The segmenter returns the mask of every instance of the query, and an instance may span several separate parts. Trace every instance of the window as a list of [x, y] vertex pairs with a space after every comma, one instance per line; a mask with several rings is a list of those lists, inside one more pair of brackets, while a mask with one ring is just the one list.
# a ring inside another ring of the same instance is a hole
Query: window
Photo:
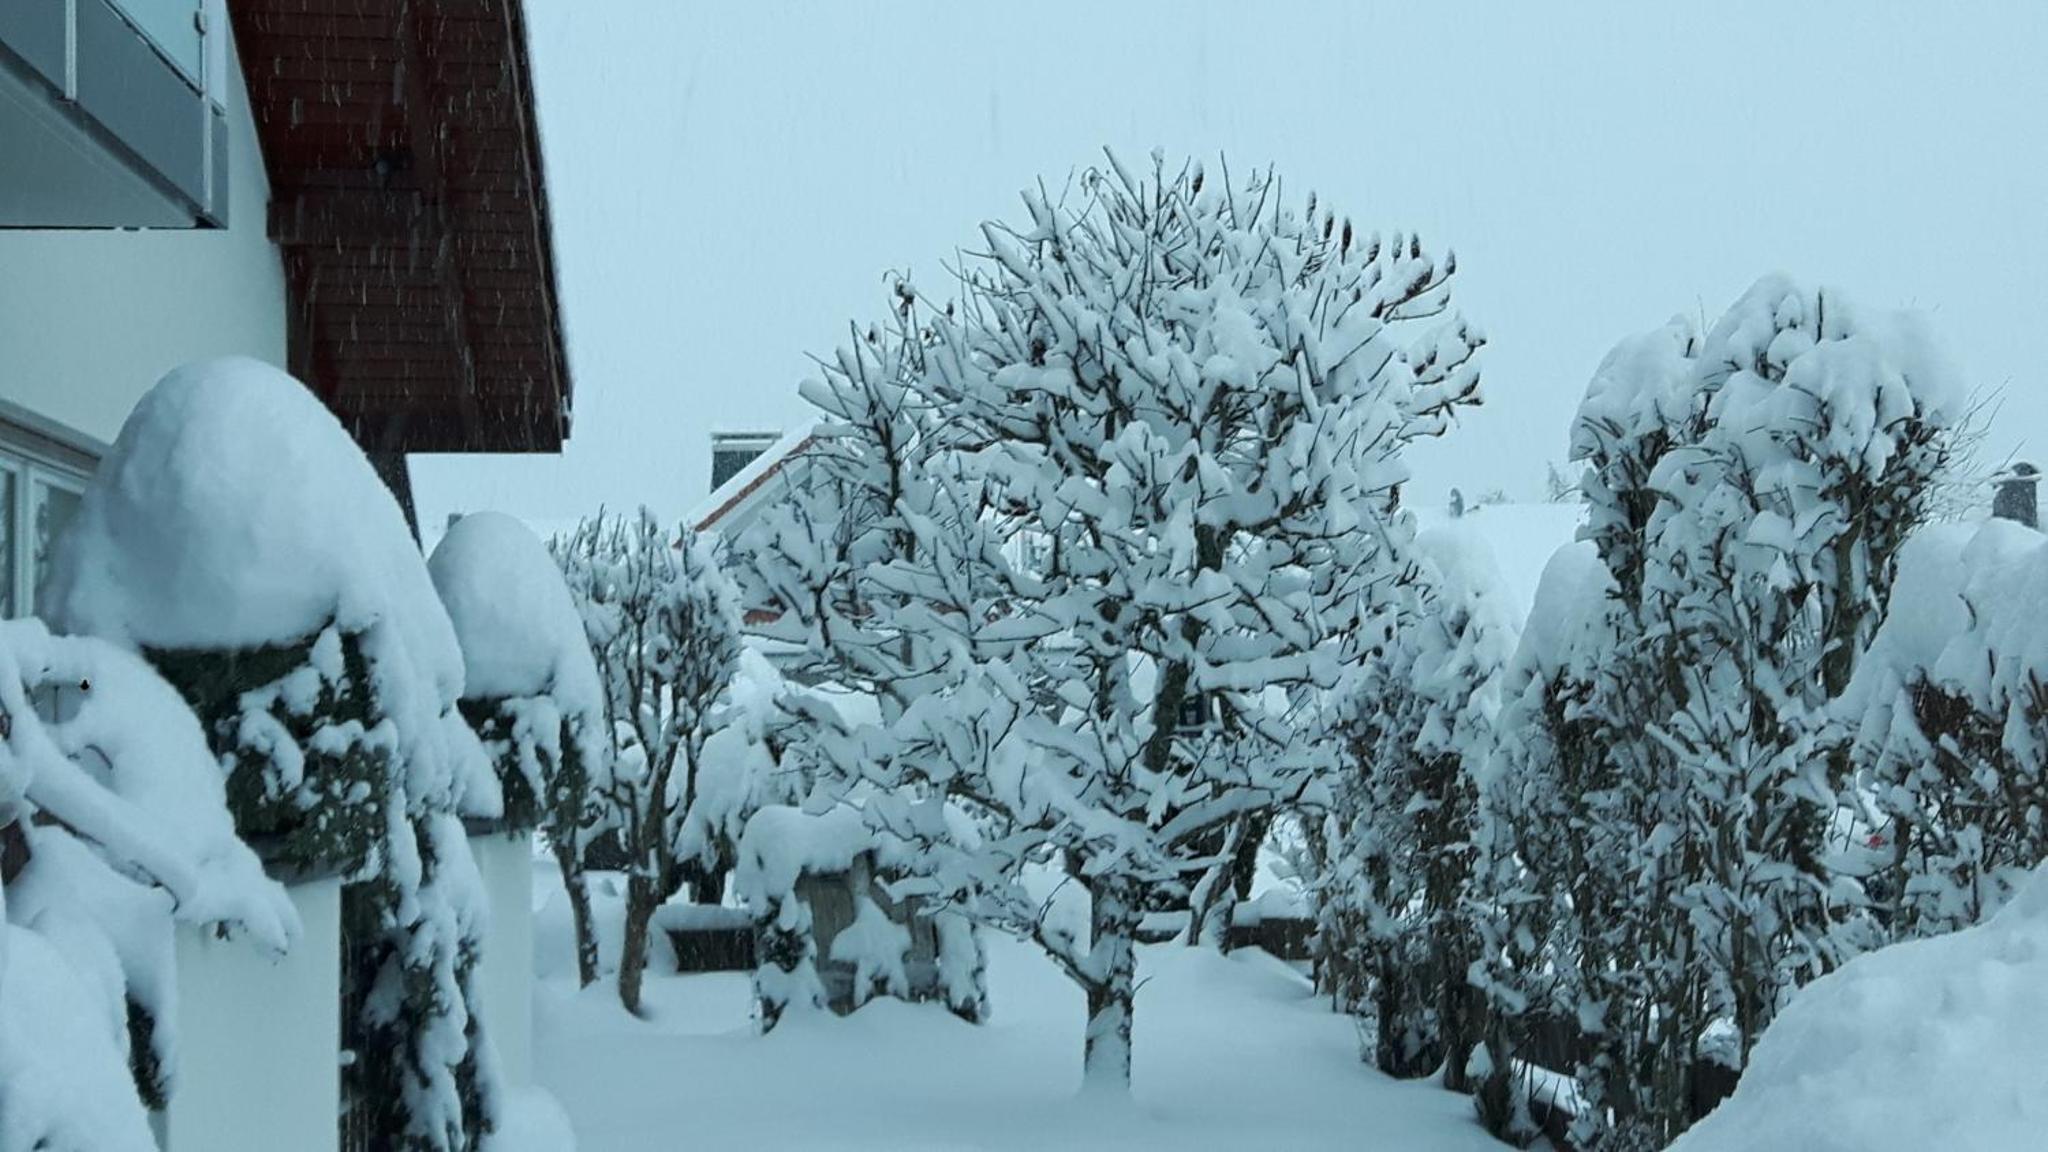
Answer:
[[35, 613], [37, 592], [50, 573], [58, 543], [78, 512], [84, 487], [101, 449], [98, 444], [12, 407], [0, 409], [0, 619]]
[[72, 521], [82, 500], [83, 478], [40, 469], [31, 469], [30, 483], [32, 536], [27, 586], [30, 590], [29, 604], [32, 611], [36, 606], [35, 597], [48, 579], [55, 556], [55, 545]]

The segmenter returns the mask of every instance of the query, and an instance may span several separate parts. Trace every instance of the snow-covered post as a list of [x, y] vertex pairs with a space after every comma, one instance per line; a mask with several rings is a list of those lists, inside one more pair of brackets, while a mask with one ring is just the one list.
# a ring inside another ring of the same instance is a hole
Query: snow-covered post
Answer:
[[[1414, 236], [1363, 237], [1320, 205], [1284, 206], [1272, 173], [1220, 179], [1158, 159], [1142, 176], [1112, 159], [1057, 201], [1041, 189], [1025, 193], [1025, 221], [984, 225], [987, 252], [966, 258], [956, 303], [929, 306], [910, 283], [898, 283], [889, 323], [859, 332], [804, 389], [825, 417], [790, 500], [761, 517], [740, 552], [771, 635], [800, 645], [816, 674], [876, 697], [879, 721], [817, 736], [820, 760], [865, 786], [864, 813], [912, 835], [939, 825], [917, 798], [946, 797], [989, 823], [977, 847], [951, 847], [937, 881], [951, 900], [1031, 934], [1089, 997], [1089, 1079], [1127, 1085], [1135, 931], [1146, 887], [1185, 888], [1215, 864], [1214, 846], [1231, 823], [1320, 797], [1335, 749], [1306, 718], [1361, 650], [1356, 629], [1368, 601], [1408, 579], [1409, 517], [1396, 506], [1403, 447], [1447, 428], [1454, 410], [1476, 399], [1478, 333], [1446, 313], [1453, 262], [1427, 256]], [[1087, 941], [1049, 927], [1015, 882], [1027, 856], [1056, 848], [1096, 904]]]
[[52, 636], [34, 619], [0, 623], [0, 871], [0, 1147], [155, 1152], [147, 1112], [164, 1106], [177, 1084], [172, 922], [209, 926], [280, 953], [295, 944], [302, 930], [292, 903], [234, 831], [217, 766], [197, 722], [177, 694], [134, 655], [97, 639]]
[[598, 948], [583, 865], [584, 852], [606, 816], [600, 797], [606, 783], [609, 749], [603, 695], [578, 609], [545, 545], [519, 521], [501, 513], [483, 512], [464, 516], [448, 530], [429, 561], [429, 572], [455, 630], [466, 667], [462, 707], [496, 769], [503, 796], [504, 823], [514, 829], [542, 828], [560, 868], [572, 914], [581, 984], [591, 985], [598, 977]]
[[606, 796], [611, 822], [620, 829], [628, 861], [628, 896], [619, 978], [620, 999], [628, 1010], [639, 1014], [652, 915], [684, 882], [678, 853], [687, 814], [696, 802], [706, 745], [716, 726], [716, 712], [740, 659], [738, 598], [707, 544], [685, 526], [669, 531], [645, 508], [635, 519], [601, 517], [585, 522], [557, 552], [584, 620], [585, 633], [602, 683], [614, 745]]
[[471, 1148], [498, 1123], [499, 1094], [476, 1014], [474, 983], [484, 899], [461, 817], [498, 815], [501, 797], [486, 757], [456, 707], [464, 679], [460, 649], [397, 504], [338, 421], [297, 380], [254, 360], [232, 359], [193, 365], [170, 374], [140, 400], [84, 497], [49, 586], [54, 622], [140, 651], [193, 707], [226, 771], [229, 806], [243, 835], [268, 837], [285, 864], [345, 871], [344, 932], [351, 934], [342, 1029], [357, 1058], [348, 1067], [349, 1102], [382, 1146], [453, 1152]]

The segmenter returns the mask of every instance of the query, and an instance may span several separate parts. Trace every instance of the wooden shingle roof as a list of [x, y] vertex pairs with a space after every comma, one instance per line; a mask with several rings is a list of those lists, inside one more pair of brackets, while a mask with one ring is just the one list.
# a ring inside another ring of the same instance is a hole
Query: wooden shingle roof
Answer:
[[569, 433], [572, 396], [562, 333], [541, 154], [521, 0], [231, 0], [232, 21], [271, 187], [269, 232], [283, 252], [291, 300], [290, 364], [371, 452], [557, 452]]

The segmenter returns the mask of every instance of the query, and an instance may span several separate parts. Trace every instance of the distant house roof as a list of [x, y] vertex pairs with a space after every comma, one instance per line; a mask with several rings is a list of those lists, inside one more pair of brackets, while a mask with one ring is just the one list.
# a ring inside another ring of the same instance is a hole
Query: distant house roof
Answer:
[[521, 0], [237, 0], [229, 8], [271, 187], [269, 235], [283, 250], [291, 301], [290, 363], [371, 452], [557, 452], [570, 431], [571, 389], [560, 319], [543, 170]]
[[718, 487], [684, 517], [695, 531], [731, 531], [743, 525], [781, 489], [775, 482], [789, 462], [803, 453], [816, 439], [816, 420], [805, 423], [786, 433]]

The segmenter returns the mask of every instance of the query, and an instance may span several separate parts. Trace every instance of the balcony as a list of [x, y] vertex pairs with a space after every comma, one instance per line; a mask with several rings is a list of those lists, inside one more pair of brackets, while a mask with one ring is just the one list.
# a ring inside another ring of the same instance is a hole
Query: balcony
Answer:
[[225, 14], [210, 0], [8, 0], [0, 5], [0, 153], [9, 159], [0, 170], [0, 228], [219, 228], [226, 225], [228, 142], [221, 96], [225, 46]]

